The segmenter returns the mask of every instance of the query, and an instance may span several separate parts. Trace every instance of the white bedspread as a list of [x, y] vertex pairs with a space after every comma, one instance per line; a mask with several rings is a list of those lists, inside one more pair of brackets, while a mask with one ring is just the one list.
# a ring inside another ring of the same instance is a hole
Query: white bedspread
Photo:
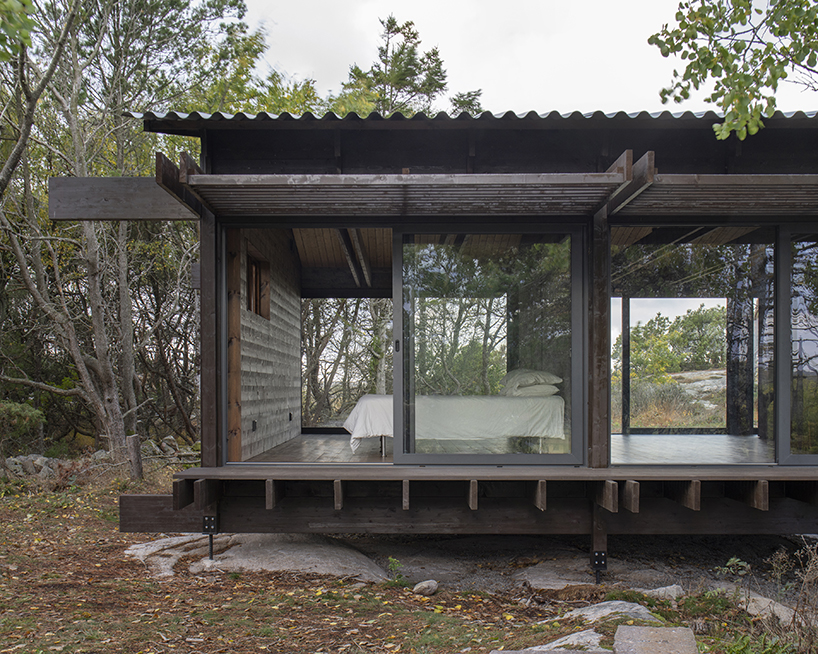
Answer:
[[[541, 397], [470, 396], [417, 396], [415, 405], [416, 437], [441, 440], [454, 439], [472, 440], [512, 436], [524, 436], [564, 438], [564, 401], [560, 396]], [[343, 425], [351, 434], [351, 446], [354, 452], [363, 438], [386, 435], [393, 436], [393, 399], [391, 395], [363, 395]]]

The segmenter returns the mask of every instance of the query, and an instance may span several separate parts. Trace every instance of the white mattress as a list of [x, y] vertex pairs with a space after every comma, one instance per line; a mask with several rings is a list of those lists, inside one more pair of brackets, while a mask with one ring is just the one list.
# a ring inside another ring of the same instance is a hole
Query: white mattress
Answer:
[[[424, 438], [442, 440], [460, 439], [473, 440], [512, 436], [524, 436], [564, 438], [564, 401], [560, 396], [540, 397], [471, 396], [416, 396], [415, 401], [416, 439]], [[381, 436], [393, 436], [393, 397], [389, 395], [363, 395], [343, 425], [351, 434], [350, 445], [355, 452], [363, 438]]]

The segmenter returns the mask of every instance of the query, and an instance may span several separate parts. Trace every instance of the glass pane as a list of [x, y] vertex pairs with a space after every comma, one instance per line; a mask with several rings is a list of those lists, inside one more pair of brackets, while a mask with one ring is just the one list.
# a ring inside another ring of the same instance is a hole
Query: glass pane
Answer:
[[791, 299], [790, 307], [791, 321], [792, 390], [791, 405], [791, 451], [795, 454], [818, 454], [818, 244], [816, 235], [797, 235], [793, 235], [792, 252]]
[[567, 453], [570, 449], [570, 427], [566, 417], [571, 398], [571, 239], [568, 235], [474, 234], [423, 234], [403, 237], [404, 398], [405, 452], [458, 454]]
[[612, 372], [611, 395], [612, 412], [611, 463], [757, 463], [774, 461], [773, 432], [773, 230], [745, 227], [616, 227], [612, 228]]

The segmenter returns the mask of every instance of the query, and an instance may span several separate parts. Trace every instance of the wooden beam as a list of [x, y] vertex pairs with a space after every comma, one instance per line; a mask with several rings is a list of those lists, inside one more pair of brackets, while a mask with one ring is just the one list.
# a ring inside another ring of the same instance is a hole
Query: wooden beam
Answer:
[[173, 510], [176, 511], [183, 509], [194, 502], [194, 484], [193, 480], [187, 479], [175, 479], [173, 482]]
[[238, 462], [242, 460], [241, 405], [241, 307], [242, 302], [241, 285], [241, 232], [237, 229], [230, 229], [226, 231], [227, 263], [227, 416], [227, 446], [228, 462]]
[[221, 493], [221, 481], [210, 479], [198, 479], [193, 483], [194, 499], [194, 506], [197, 511], [206, 511], [219, 500]]
[[361, 288], [361, 282], [363, 274], [359, 264], [354, 254], [354, 250], [351, 239], [346, 229], [333, 229], [338, 239], [347, 262], [352, 276], [356, 286]]
[[206, 200], [200, 194], [195, 187], [191, 186], [189, 182], [192, 177], [196, 175], [202, 175], [204, 173], [198, 164], [188, 152], [184, 151], [180, 155], [180, 165], [178, 169], [177, 184], [185, 191], [187, 196], [214, 213], [215, 212]]
[[272, 510], [277, 506], [284, 496], [284, 485], [281, 480], [269, 479], [265, 479], [265, 508], [268, 510]]
[[637, 162], [633, 164], [631, 181], [619, 189], [609, 199], [607, 205], [608, 215], [615, 215], [642, 192], [653, 184], [656, 172], [655, 165], [655, 153], [652, 151], [647, 151]]
[[333, 481], [334, 505], [334, 510], [339, 511], [343, 509], [344, 499], [344, 494], [343, 481], [337, 479]]
[[545, 511], [547, 507], [547, 484], [546, 480], [538, 480], [535, 485], [534, 498], [534, 506], [541, 511]]
[[370, 262], [368, 256], [364, 247], [362, 237], [359, 229], [349, 228], [347, 231], [365, 281], [368, 287], [372, 287], [373, 283], [373, 277]]
[[664, 481], [663, 488], [665, 497], [672, 500], [693, 511], [701, 511], [701, 480], [693, 479], [695, 480], [677, 481]]
[[639, 513], [640, 505], [640, 486], [639, 482], [632, 480], [626, 480], [623, 487], [623, 492], [621, 497], [622, 501], [622, 505], [625, 510], [632, 513]]
[[410, 480], [404, 479], [402, 482], [402, 509], [406, 511], [410, 509]]
[[157, 185], [155, 179], [148, 177], [75, 178], [57, 177], [49, 179], [49, 219], [55, 221], [112, 220], [197, 220], [200, 216], [180, 203], [171, 195]]
[[181, 177], [180, 170], [162, 152], [156, 152], [155, 159], [155, 175], [156, 183], [180, 203], [199, 216], [203, 214], [203, 204], [195, 193], [180, 181]]
[[724, 496], [747, 505], [760, 511], [769, 511], [769, 485], [767, 480], [754, 480], [752, 481], [743, 481], [725, 482], [724, 489]]
[[607, 202], [608, 202], [627, 187], [633, 179], [633, 151], [629, 149], [623, 152], [611, 166], [607, 169], [606, 173], [617, 173], [622, 175], [622, 182], [616, 189], [611, 192]]
[[619, 504], [618, 497], [618, 485], [616, 481], [610, 480], [605, 480], [598, 483], [596, 489], [595, 503], [601, 507], [612, 513], [617, 513]]
[[811, 480], [807, 481], [785, 481], [785, 492], [787, 497], [809, 504], [813, 506], [818, 506], [818, 481]]
[[478, 509], [478, 481], [473, 479], [469, 481], [468, 494], [468, 503], [470, 510], [475, 511]]

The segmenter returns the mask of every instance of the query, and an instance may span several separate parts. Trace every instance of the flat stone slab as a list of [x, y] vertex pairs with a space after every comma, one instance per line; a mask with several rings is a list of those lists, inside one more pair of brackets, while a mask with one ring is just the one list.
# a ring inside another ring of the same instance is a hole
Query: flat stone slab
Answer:
[[639, 604], [622, 601], [607, 601], [567, 612], [559, 618], [560, 620], [573, 619], [580, 619], [589, 623], [595, 623], [610, 618], [624, 618], [658, 624], [663, 623], [645, 607]]
[[155, 576], [172, 576], [177, 564], [184, 558], [196, 559], [189, 565], [190, 572], [196, 574], [209, 571], [234, 572], [264, 571], [279, 572], [298, 572], [333, 575], [339, 577], [353, 577], [366, 582], [380, 582], [388, 579], [386, 572], [368, 557], [349, 545], [331, 537], [308, 534], [239, 534], [235, 535], [219, 535], [214, 538], [214, 560], [208, 558], [208, 540], [206, 536], [191, 536], [162, 539], [130, 547], [125, 553], [143, 562]]
[[592, 629], [589, 629], [566, 636], [544, 645], [527, 648], [523, 650], [512, 651], [508, 650], [494, 650], [489, 654], [547, 654], [551, 653], [558, 654], [572, 654], [579, 651], [585, 654], [610, 654], [610, 650], [605, 650], [600, 647], [602, 636]]
[[698, 650], [693, 632], [690, 628], [682, 627], [669, 628], [665, 627], [643, 627], [620, 625], [616, 630], [613, 650], [614, 654], [698, 654]]

